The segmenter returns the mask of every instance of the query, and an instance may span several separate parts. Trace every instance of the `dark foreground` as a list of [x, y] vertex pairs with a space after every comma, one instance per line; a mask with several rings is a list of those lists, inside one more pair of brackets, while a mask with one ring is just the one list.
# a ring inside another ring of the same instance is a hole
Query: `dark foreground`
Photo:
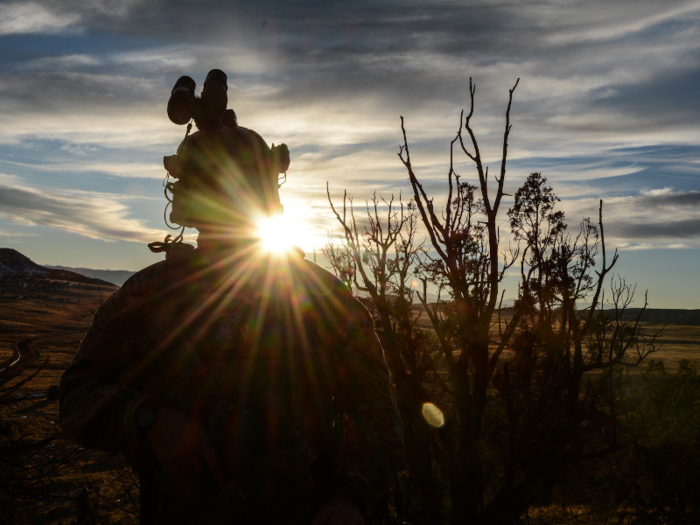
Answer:
[[[12, 358], [18, 341], [23, 341], [35, 352], [33, 361], [18, 377], [6, 383], [0, 377], [0, 513], [3, 523], [80, 524], [117, 523], [136, 523], [138, 515], [138, 480], [126, 463], [117, 455], [84, 450], [62, 438], [58, 424], [58, 403], [50, 386], [58, 384], [62, 372], [72, 359], [83, 333], [87, 330], [95, 310], [116, 287], [104, 285], [43, 279], [12, 282], [6, 280], [0, 284], [0, 369]], [[669, 372], [675, 372], [680, 359], [698, 359], [700, 355], [700, 326], [668, 325], [660, 342], [665, 350], [654, 355], [655, 359], [664, 362]], [[562, 512], [555, 506], [542, 505], [528, 517], [534, 522], [553, 523]], [[587, 509], [568, 509], [567, 516], [580, 513], [580, 519], [586, 515]], [[653, 330], [657, 325], [647, 325], [646, 329]]]

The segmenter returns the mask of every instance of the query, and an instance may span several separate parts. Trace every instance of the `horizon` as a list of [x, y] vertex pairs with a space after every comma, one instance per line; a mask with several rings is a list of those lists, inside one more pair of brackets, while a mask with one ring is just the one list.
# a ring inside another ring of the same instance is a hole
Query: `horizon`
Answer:
[[[509, 88], [521, 78], [513, 97], [506, 192], [512, 194], [532, 171], [542, 172], [557, 194], [573, 233], [582, 217], [597, 218], [598, 200], [603, 198], [606, 249], [622, 254], [614, 272], [638, 284], [638, 300], [649, 290], [649, 308], [700, 309], [695, 273], [700, 249], [700, 110], [697, 85], [700, 78], [700, 2], [575, 2], [514, 5], [503, 2], [354, 2], [335, 5], [315, 2], [209, 2], [196, 4], [135, 1], [117, 3], [97, 0], [88, 2], [23, 1], [0, 5], [3, 75], [0, 92], [0, 245], [18, 250], [38, 264], [85, 268], [135, 271], [162, 259], [145, 246], [169, 233], [163, 222], [162, 156], [174, 153], [186, 130], [169, 122], [165, 109], [174, 82], [181, 74], [194, 77], [198, 93], [208, 70], [219, 67], [228, 74], [229, 107], [235, 109], [241, 125], [259, 132], [268, 144], [286, 142], [293, 158], [281, 196], [287, 212], [307, 229], [304, 251], [321, 250], [329, 230], [339, 231], [325, 196], [326, 180], [336, 204], [346, 188], [361, 208], [372, 195], [411, 195], [405, 169], [396, 155], [402, 142], [400, 120], [403, 115], [416, 172], [437, 203], [443, 200], [451, 140], [456, 133], [460, 111], [469, 107], [469, 77], [476, 85], [473, 125], [486, 161], [494, 171], [499, 157]], [[477, 180], [471, 166], [461, 158], [456, 169], [470, 182]], [[505, 284], [511, 297], [515, 272]]]

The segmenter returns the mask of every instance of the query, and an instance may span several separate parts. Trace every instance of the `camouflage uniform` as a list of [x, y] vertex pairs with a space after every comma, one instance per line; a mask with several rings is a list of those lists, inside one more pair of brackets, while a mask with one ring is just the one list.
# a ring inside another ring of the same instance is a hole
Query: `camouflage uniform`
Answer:
[[[234, 250], [202, 249], [149, 266], [132, 277], [101, 306], [73, 361], [61, 379], [60, 423], [67, 436], [84, 447], [108, 451], [123, 451], [137, 468], [156, 473], [159, 521], [169, 523], [247, 523], [290, 523], [288, 515], [297, 516], [298, 522], [308, 521], [332, 488], [342, 484], [351, 491], [365, 514], [373, 507], [402, 463], [402, 429], [390, 388], [388, 370], [369, 313], [340, 281], [314, 264], [297, 257], [279, 258], [255, 256], [249, 245]], [[174, 478], [161, 471], [136, 420], [141, 409], [162, 406], [174, 407], [200, 423], [217, 449], [231, 482], [220, 491], [209, 473]]]

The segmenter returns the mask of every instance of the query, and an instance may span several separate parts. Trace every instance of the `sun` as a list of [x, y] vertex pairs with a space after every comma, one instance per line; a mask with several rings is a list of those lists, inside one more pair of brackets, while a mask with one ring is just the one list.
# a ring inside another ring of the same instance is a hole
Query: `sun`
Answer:
[[286, 209], [283, 215], [270, 218], [266, 218], [258, 222], [258, 233], [261, 243], [263, 249], [268, 252], [280, 254], [288, 251], [294, 246], [304, 246], [308, 244], [309, 236], [306, 226], [295, 213], [289, 213]]
[[284, 220], [284, 216], [275, 216], [277, 217], [263, 219], [258, 226], [260, 231], [258, 231], [262, 246], [266, 251], [273, 252], [283, 252], [288, 250], [292, 245], [289, 234], [291, 234], [289, 224]]

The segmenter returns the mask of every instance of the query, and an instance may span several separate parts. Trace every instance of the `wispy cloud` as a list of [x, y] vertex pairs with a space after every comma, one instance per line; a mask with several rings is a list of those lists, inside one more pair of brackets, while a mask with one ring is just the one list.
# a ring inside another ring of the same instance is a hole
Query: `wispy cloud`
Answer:
[[[696, 103], [700, 74], [700, 2], [663, 3], [654, 0], [513, 2], [492, 0], [423, 2], [418, 0], [331, 2], [316, 0], [254, 2], [214, 0], [199, 2], [80, 0], [41, 1], [1, 5], [0, 13], [33, 13], [33, 28], [44, 27], [43, 45], [29, 44], [20, 34], [19, 16], [0, 18], [0, 35], [7, 44], [0, 55], [0, 146], [16, 157], [3, 156], [3, 169], [16, 178], [0, 180], [6, 187], [20, 189], [32, 212], [12, 208], [15, 218], [65, 229], [78, 222], [83, 235], [112, 236], [107, 214], [117, 214], [129, 233], [112, 238], [152, 238], [137, 212], [116, 196], [89, 195], [70, 190], [54, 195], [30, 186], [22, 177], [60, 177], [67, 189], [82, 177], [110, 181], [110, 192], [140, 184], [152, 191], [156, 184], [113, 177], [161, 178], [161, 156], [173, 153], [185, 131], [169, 122], [164, 109], [175, 78], [188, 73], [201, 86], [208, 70], [217, 66], [229, 73], [229, 107], [235, 108], [241, 124], [259, 132], [270, 143], [287, 142], [293, 155], [288, 182], [282, 190], [285, 205], [312, 210], [304, 219], [321, 240], [334, 223], [324, 196], [327, 180], [336, 201], [346, 187], [361, 205], [374, 191], [387, 195], [409, 190], [406, 173], [396, 155], [402, 139], [398, 116], [404, 115], [415, 169], [438, 203], [445, 189], [450, 141], [456, 133], [460, 109], [467, 107], [469, 76], [477, 85], [474, 125], [485, 160], [494, 169], [501, 151], [507, 90], [521, 77], [512, 108], [507, 190], [511, 194], [531, 171], [542, 171], [560, 196], [572, 224], [582, 215], [596, 216], [599, 197], [605, 199], [606, 237], [626, 249], [699, 246], [693, 198], [700, 189], [700, 106]], [[466, 180], [476, 182], [473, 166], [462, 158], [456, 167]], [[70, 200], [102, 218], [95, 222], [68, 207]], [[42, 220], [38, 198], [53, 212]]]
[[0, 237], [9, 238], [17, 238], [32, 237], [36, 237], [39, 235], [38, 234], [23, 232], [10, 232], [2, 230], [0, 230]]
[[7, 167], [12, 166], [16, 166], [31, 170], [35, 172], [58, 173], [97, 173], [119, 177], [136, 178], [164, 179], [166, 173], [162, 165], [158, 162], [148, 163], [120, 162], [121, 163], [98, 162], [86, 160], [70, 162], [50, 163], [35, 164], [0, 160], [0, 162]]
[[615, 5], [589, 2], [579, 7], [576, 20], [577, 27], [572, 29], [571, 25], [559, 31], [554, 32], [546, 39], [553, 44], [580, 44], [586, 42], [608, 41], [625, 37], [645, 30], [671, 20], [686, 19], [693, 14], [700, 15], [700, 5], [695, 1], [674, 3], [666, 5], [666, 9], [658, 11], [658, 3], [641, 1], [636, 3], [637, 11], [630, 11], [629, 6], [626, 2], [620, 2]]
[[101, 65], [105, 62], [99, 57], [87, 54], [72, 54], [52, 57], [45, 57], [31, 60], [21, 65], [21, 69], [32, 71], [43, 71], [41, 72], [53, 71], [72, 70], [87, 66], [97, 66]]
[[16, 223], [28, 226], [37, 225], [44, 225], [91, 238], [106, 241], [122, 240], [142, 243], [163, 237], [163, 232], [145, 226], [144, 221], [131, 217], [128, 207], [116, 196], [75, 191], [44, 191], [34, 188], [0, 185], [0, 215]]
[[39, 33], [46, 33], [51, 34], [69, 31], [76, 31], [80, 29], [81, 15], [74, 13], [57, 13], [38, 3], [32, 2], [16, 2], [0, 6], [0, 35]]
[[[606, 239], [610, 246], [627, 249], [700, 248], [700, 191], [678, 192], [665, 188], [658, 191], [644, 191], [640, 194], [604, 199], [604, 216]], [[598, 199], [580, 199], [562, 203], [570, 219], [586, 216], [594, 216], [598, 205]]]

